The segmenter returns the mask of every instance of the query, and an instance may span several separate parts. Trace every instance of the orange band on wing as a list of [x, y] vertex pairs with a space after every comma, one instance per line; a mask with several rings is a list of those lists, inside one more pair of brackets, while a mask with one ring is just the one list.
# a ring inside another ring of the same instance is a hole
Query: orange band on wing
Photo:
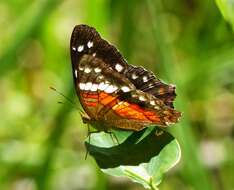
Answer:
[[108, 104], [113, 102], [115, 105], [117, 102], [113, 100], [117, 99], [117, 97], [109, 96], [106, 97], [102, 99], [99, 99], [100, 103], [104, 105], [107, 105], [111, 107], [112, 107], [113, 103], [112, 105], [109, 105]]
[[99, 95], [99, 99], [101, 100], [109, 96], [107, 93], [101, 92]]
[[101, 94], [82, 93], [81, 95], [84, 99], [85, 106], [86, 105], [90, 107], [94, 107], [98, 106], [98, 103], [103, 104], [101, 105], [107, 106], [111, 109], [115, 111], [116, 113], [122, 117], [130, 119], [138, 120], [148, 122], [160, 122], [160, 117], [156, 112], [150, 111], [140, 107], [139, 105], [131, 103], [124, 101], [120, 101], [117, 96], [111, 96], [110, 94], [103, 92], [99, 93]]

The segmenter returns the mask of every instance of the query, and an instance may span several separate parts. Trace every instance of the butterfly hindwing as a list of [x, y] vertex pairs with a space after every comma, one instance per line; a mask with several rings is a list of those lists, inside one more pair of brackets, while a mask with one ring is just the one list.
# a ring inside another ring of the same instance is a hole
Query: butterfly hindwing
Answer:
[[175, 91], [175, 86], [173, 85], [168, 85], [162, 82], [158, 79], [156, 77], [153, 73], [148, 71], [142, 67], [138, 67], [130, 65], [129, 65], [128, 69], [126, 73], [126, 77], [135, 85], [137, 89], [141, 90], [144, 92], [151, 94], [156, 97], [162, 100], [166, 105], [172, 107], [173, 109], [173, 102], [176, 96]]

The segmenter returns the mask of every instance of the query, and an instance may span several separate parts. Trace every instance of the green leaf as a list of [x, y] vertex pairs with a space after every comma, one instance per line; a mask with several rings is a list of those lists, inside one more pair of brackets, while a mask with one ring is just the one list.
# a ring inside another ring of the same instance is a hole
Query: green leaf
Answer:
[[234, 31], [234, 1], [232, 0], [216, 0], [216, 3], [222, 14], [225, 20], [229, 22], [232, 26], [232, 27]]
[[171, 168], [179, 162], [181, 153], [179, 145], [176, 139], [172, 135], [158, 127], [151, 127], [144, 130], [137, 132], [117, 131], [113, 131], [111, 135], [103, 132], [91, 134], [89, 139], [86, 140], [86, 147], [89, 153], [96, 161], [102, 171], [110, 175], [115, 176], [124, 176], [129, 178], [133, 181], [142, 184], [146, 188], [152, 189], [156, 189], [162, 180], [163, 174], [167, 172]]

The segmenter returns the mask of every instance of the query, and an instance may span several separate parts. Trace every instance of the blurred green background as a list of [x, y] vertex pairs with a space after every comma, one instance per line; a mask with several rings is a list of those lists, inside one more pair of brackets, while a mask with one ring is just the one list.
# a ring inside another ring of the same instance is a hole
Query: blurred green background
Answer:
[[[140, 185], [135, 184], [124, 178], [108, 177], [101, 172], [91, 157], [85, 160], [85, 149], [83, 144], [87, 134], [87, 127], [83, 125], [78, 111], [61, 96], [49, 89], [51, 85], [77, 102], [73, 85], [69, 49], [70, 36], [74, 26], [83, 23], [93, 26], [107, 39], [116, 45], [131, 64], [143, 66], [155, 72], [158, 77], [169, 83], [177, 84], [176, 108], [184, 113], [181, 122], [169, 129], [181, 144], [182, 156], [180, 163], [165, 176], [159, 189], [166, 190], [176, 189], [185, 190], [234, 190], [234, 184], [234, 31], [234, 6], [233, 1], [223, 0], [162, 0], [65, 0], [42, 0], [38, 1], [20, 0], [0, 1], [0, 6], [0, 181], [0, 190], [41, 190], [45, 189], [54, 190], [116, 190], [120, 189], [133, 190], [143, 189]], [[63, 104], [57, 102], [62, 100]]]

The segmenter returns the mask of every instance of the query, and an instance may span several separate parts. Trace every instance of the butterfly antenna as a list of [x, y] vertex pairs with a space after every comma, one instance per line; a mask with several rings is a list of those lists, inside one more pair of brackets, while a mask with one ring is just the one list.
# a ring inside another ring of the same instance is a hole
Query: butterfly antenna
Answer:
[[[84, 114], [84, 112], [78, 107], [76, 103], [62, 93], [55, 88], [54, 87], [50, 87], [50, 89], [54, 91], [65, 98], [68, 102], [82, 114]], [[60, 104], [64, 103], [60, 101], [57, 103], [62, 103]]]

